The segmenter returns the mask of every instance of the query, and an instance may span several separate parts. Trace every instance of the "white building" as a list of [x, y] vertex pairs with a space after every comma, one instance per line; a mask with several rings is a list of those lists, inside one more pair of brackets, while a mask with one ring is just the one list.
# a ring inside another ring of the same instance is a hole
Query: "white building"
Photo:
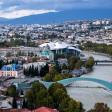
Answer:
[[60, 42], [51, 42], [42, 44], [39, 46], [44, 48], [45, 47], [49, 48], [49, 50], [51, 50], [54, 54], [55, 57], [55, 54], [65, 54], [63, 55], [68, 54], [74, 54], [76, 56], [80, 56], [81, 50], [74, 45], [70, 44], [68, 44], [64, 42], [58, 41]]

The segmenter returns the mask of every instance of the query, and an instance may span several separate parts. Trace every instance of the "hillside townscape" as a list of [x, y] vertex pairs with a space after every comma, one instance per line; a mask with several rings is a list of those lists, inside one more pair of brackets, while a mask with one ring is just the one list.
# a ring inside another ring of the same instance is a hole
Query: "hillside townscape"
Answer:
[[29, 1], [19, 0], [16, 1], [12, 0], [1, 0], [0, 3], [0, 112], [112, 112], [112, 7], [111, 9], [112, 1], [110, 0], [98, 0], [64, 0], [60, 1], [42, 0], [27, 0]]

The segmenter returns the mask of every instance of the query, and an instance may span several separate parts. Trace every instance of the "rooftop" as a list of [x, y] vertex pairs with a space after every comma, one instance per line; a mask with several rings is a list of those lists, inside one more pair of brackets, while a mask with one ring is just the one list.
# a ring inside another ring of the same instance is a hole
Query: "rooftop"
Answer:
[[45, 107], [40, 107], [40, 108], [33, 111], [38, 112], [59, 112], [55, 109], [53, 109]]
[[12, 71], [16, 70], [19, 70], [22, 66], [18, 64], [10, 64], [8, 65], [4, 65], [1, 69], [2, 71], [6, 71], [7, 69], [7, 71], [14, 70]]
[[61, 49], [67, 48], [76, 50], [81, 51], [80, 49], [76, 48], [75, 49], [75, 45], [69, 44], [66, 43], [61, 41], [56, 41], [58, 42], [52, 42], [41, 44], [40, 47], [49, 47], [51, 51], [52, 50]]

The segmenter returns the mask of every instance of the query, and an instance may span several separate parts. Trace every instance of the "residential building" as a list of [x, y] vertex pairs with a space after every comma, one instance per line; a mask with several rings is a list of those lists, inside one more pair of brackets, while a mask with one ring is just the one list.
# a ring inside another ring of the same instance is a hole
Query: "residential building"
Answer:
[[22, 65], [16, 64], [12, 64], [8, 65], [5, 65], [1, 68], [0, 73], [1, 78], [2, 76], [5, 77], [13, 77], [17, 78], [22, 76], [23, 74], [23, 70]]

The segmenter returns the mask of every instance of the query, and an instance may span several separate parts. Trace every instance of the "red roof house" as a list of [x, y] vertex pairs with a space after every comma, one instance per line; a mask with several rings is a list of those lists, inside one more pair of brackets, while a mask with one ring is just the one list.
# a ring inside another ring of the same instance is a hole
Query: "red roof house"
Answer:
[[41, 107], [32, 111], [35, 112], [59, 112], [59, 111], [55, 109], [51, 109], [46, 107]]

